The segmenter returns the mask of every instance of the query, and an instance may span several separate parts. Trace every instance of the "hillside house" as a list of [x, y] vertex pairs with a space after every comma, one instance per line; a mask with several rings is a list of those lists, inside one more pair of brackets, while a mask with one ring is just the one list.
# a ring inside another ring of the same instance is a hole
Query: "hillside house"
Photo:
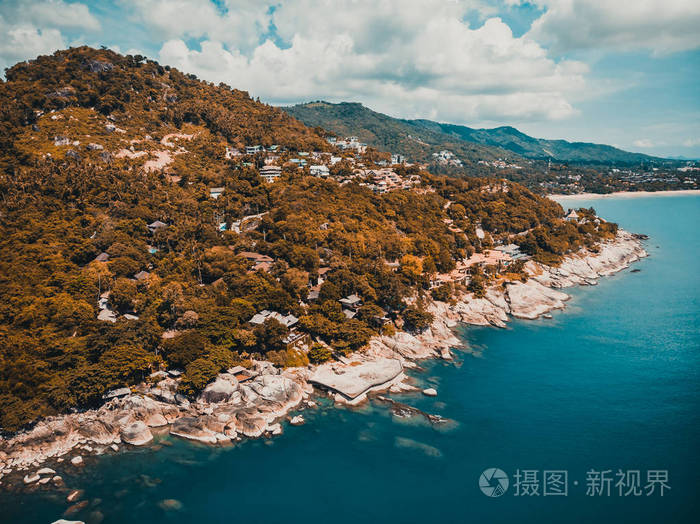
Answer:
[[580, 217], [576, 212], [574, 209], [569, 209], [567, 213], [564, 218], [569, 221], [578, 221]]
[[275, 260], [269, 256], [258, 253], [245, 251], [237, 254], [254, 264], [253, 271], [262, 270], [268, 272]]
[[355, 311], [362, 306], [362, 302], [359, 296], [355, 294], [350, 295], [339, 300], [339, 301], [343, 307], [353, 311]]
[[310, 168], [310, 173], [312, 176], [323, 177], [327, 177], [331, 174], [327, 166], [320, 164], [322, 165], [311, 165]]
[[246, 146], [245, 149], [245, 154], [248, 155], [252, 155], [262, 151], [262, 146], [260, 145], [255, 145], [253, 146]]
[[149, 232], [153, 234], [157, 231], [168, 227], [168, 225], [158, 219], [147, 226]]
[[298, 318], [291, 314], [285, 315], [280, 314], [279, 312], [267, 310], [263, 310], [252, 317], [249, 322], [254, 325], [262, 325], [267, 319], [275, 319], [287, 328], [291, 328], [298, 323]]
[[276, 180], [281, 176], [282, 171], [281, 167], [272, 165], [266, 165], [260, 169], [260, 176], [264, 178], [267, 183], [272, 183]]
[[210, 194], [210, 198], [217, 199], [221, 196], [225, 189], [224, 187], [216, 187], [214, 188], [210, 188], [209, 192]]

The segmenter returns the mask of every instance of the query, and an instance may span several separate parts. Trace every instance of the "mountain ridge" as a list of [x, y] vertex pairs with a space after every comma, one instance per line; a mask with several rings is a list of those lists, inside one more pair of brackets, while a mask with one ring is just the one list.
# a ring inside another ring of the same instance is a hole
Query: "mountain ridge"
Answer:
[[[366, 129], [376, 134], [378, 121], [388, 134], [392, 132], [396, 135], [427, 132], [429, 138], [426, 142], [435, 147], [449, 149], [457, 144], [470, 149], [465, 160], [476, 161], [515, 155], [534, 160], [551, 160], [584, 164], [599, 163], [630, 164], [642, 162], [656, 162], [666, 160], [661, 158], [622, 150], [609, 145], [589, 142], [572, 142], [562, 139], [552, 140], [532, 137], [512, 126], [501, 126], [494, 128], [473, 128], [463, 125], [438, 122], [426, 119], [401, 119], [377, 112], [357, 102], [341, 102], [336, 104], [323, 101], [317, 101], [280, 108], [307, 125], [322, 127], [330, 131], [342, 134], [347, 130], [355, 130], [354, 134], [363, 137], [362, 129]], [[381, 136], [376, 139], [364, 132], [364, 138], [369, 138], [368, 145], [379, 147], [395, 143], [399, 148], [402, 142], [395, 136]], [[417, 156], [412, 160], [423, 161], [430, 159], [426, 154], [407, 148], [395, 152]]]

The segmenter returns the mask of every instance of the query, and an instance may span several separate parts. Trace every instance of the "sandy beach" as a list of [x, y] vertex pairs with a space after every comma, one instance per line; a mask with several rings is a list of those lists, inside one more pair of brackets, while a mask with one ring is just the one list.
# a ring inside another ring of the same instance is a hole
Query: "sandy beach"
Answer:
[[637, 198], [646, 197], [692, 195], [700, 195], [700, 190], [676, 190], [674, 191], [660, 191], [652, 192], [648, 191], [630, 192], [615, 192], [607, 194], [587, 193], [568, 195], [555, 194], [547, 195], [550, 199], [557, 201], [564, 200], [572, 200], [618, 198]]

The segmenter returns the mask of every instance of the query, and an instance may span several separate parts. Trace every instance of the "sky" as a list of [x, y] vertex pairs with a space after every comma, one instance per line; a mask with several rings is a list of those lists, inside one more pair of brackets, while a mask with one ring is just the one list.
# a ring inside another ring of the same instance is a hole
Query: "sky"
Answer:
[[141, 54], [212, 82], [224, 82], [270, 104], [287, 105], [315, 100], [360, 102], [379, 112], [402, 118], [424, 118], [476, 127], [513, 126], [533, 136], [602, 143], [654, 155], [700, 158], [700, 0], [113, 0], [95, 1], [47, 0], [0, 0], [0, 69], [73, 45], [105, 46], [122, 53]]

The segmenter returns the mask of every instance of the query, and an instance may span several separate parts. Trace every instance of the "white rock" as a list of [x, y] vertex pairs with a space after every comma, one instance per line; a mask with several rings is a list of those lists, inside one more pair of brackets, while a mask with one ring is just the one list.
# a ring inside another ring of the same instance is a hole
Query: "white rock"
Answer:
[[127, 443], [136, 446], [144, 445], [153, 440], [153, 436], [147, 425], [142, 421], [136, 421], [121, 428], [120, 433], [122, 440]]
[[26, 484], [30, 484], [36, 482], [40, 479], [40, 477], [37, 473], [33, 475], [25, 475], [23, 479], [24, 483]]
[[342, 374], [335, 373], [331, 363], [319, 366], [309, 380], [311, 383], [340, 393], [349, 399], [354, 399], [373, 388], [389, 382], [402, 373], [403, 367], [400, 360], [384, 358], [371, 361], [362, 362], [358, 365], [344, 366]]
[[71, 464], [78, 466], [83, 464], [83, 458], [80, 456], [76, 456], [71, 459]]
[[214, 382], [206, 386], [201, 395], [201, 400], [208, 403], [215, 403], [226, 402], [238, 388], [238, 382], [234, 377], [229, 375], [230, 379], [225, 378], [222, 376], [218, 377]]
[[432, 388], [427, 388], [422, 391], [422, 393], [426, 396], [433, 397], [437, 396], [437, 392], [436, 389]]
[[57, 472], [52, 469], [47, 467], [41, 469], [36, 472], [38, 476], [39, 475], [55, 475], [55, 473]]
[[293, 417], [290, 419], [290, 424], [294, 426], [299, 426], [304, 424], [305, 420], [302, 415], [298, 415]]

